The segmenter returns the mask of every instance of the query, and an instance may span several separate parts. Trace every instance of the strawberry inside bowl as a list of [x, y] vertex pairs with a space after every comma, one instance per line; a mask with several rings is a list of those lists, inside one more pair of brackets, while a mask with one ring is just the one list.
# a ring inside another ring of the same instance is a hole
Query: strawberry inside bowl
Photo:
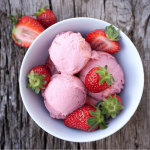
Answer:
[[124, 88], [119, 95], [123, 101], [124, 108], [118, 116], [114, 119], [109, 119], [109, 124], [107, 129], [103, 130], [99, 129], [93, 132], [86, 132], [66, 127], [63, 120], [55, 119], [51, 118], [48, 111], [46, 109], [44, 104], [44, 100], [41, 94], [35, 94], [35, 92], [31, 90], [26, 88], [28, 81], [27, 77], [25, 75], [35, 66], [45, 64], [46, 60], [48, 56], [48, 50], [52, 43], [56, 35], [62, 32], [72, 31], [73, 32], [80, 32], [83, 37], [85, 38], [87, 34], [94, 30], [99, 29], [105, 29], [105, 27], [110, 25], [109, 23], [99, 20], [91, 18], [74, 18], [59, 22], [45, 30], [42, 34], [40, 34], [32, 44], [28, 50], [23, 60], [20, 72], [20, 77], [19, 81], [21, 94], [23, 102], [28, 112], [35, 122], [44, 130], [50, 134], [64, 140], [76, 142], [87, 142], [92, 141], [99, 140], [111, 135], [123, 127], [130, 119], [133, 115], [137, 108], [140, 102], [143, 90], [144, 82], [144, 75], [142, 63], [139, 55], [137, 50], [133, 44], [127, 36], [120, 30], [120, 35], [121, 39], [119, 43], [120, 50], [113, 55], [116, 59], [122, 68], [124, 73], [125, 81]]

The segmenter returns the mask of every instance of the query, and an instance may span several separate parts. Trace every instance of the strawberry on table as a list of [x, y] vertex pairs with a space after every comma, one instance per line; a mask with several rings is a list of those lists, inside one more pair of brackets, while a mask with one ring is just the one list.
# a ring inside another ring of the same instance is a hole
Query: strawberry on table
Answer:
[[108, 97], [104, 98], [103, 98], [102, 102], [99, 103], [102, 105], [101, 109], [103, 114], [106, 114], [106, 117], [107, 119], [110, 115], [112, 118], [115, 118], [117, 114], [119, 114], [122, 109], [124, 109], [123, 102], [121, 98], [117, 95], [116, 94], [114, 95], [109, 95]]
[[28, 83], [27, 88], [32, 88], [33, 91], [34, 89], [37, 94], [39, 93], [41, 89], [45, 89], [50, 81], [51, 73], [49, 68], [45, 65], [38, 65], [40, 66], [36, 66], [31, 69], [28, 74], [25, 75], [29, 78], [29, 85]]
[[114, 53], [119, 51], [120, 48], [119, 47], [118, 41], [122, 38], [118, 37], [120, 30], [115, 30], [115, 29], [112, 25], [105, 27], [105, 31], [101, 29], [97, 29], [93, 31], [88, 34], [87, 33], [86, 40], [91, 46], [93, 50], [98, 50], [110, 53]]
[[112, 75], [108, 73], [110, 72], [107, 71], [107, 64], [104, 68], [99, 66], [94, 68], [89, 71], [85, 78], [85, 85], [88, 90], [94, 93], [98, 93], [105, 90], [106, 89], [112, 85], [113, 85], [112, 82], [112, 81], [115, 82], [115, 81]]
[[56, 17], [53, 12], [49, 9], [45, 9], [49, 6], [47, 4], [46, 6], [38, 10], [38, 12], [37, 12], [33, 15], [31, 16], [36, 16], [38, 21], [43, 25], [45, 29], [54, 24], [58, 22], [57, 21]]
[[32, 43], [38, 36], [39, 35], [44, 31], [44, 28], [38, 21], [31, 17], [27, 16], [22, 16], [22, 14], [18, 14], [17, 20], [14, 16], [10, 15], [9, 16], [9, 17], [14, 24], [14, 26], [12, 32], [12, 37], [15, 43], [19, 45], [20, 46], [25, 47], [29, 47]]
[[64, 121], [65, 125], [69, 127], [74, 128], [85, 131], [95, 131], [99, 126], [101, 130], [102, 129], [106, 129], [107, 128], [107, 124], [104, 119], [104, 116], [99, 108], [100, 103], [97, 107], [93, 106], [94, 107], [90, 106], [84, 106], [76, 110], [72, 113], [68, 115]]

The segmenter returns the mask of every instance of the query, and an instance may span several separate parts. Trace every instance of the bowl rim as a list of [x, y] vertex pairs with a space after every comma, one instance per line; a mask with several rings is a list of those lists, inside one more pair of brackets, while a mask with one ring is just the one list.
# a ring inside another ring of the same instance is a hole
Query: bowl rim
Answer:
[[[36, 38], [28, 49], [23, 59], [20, 70], [19, 81], [20, 95], [21, 93], [22, 100], [25, 107], [30, 116], [35, 122], [39, 126], [45, 131], [53, 136], [54, 136], [63, 140], [69, 141], [72, 142], [90, 142], [99, 140], [107, 137], [115, 133], [121, 129], [131, 118], [134, 114], [138, 107], [142, 97], [144, 86], [144, 70], [141, 58], [137, 49], [133, 43], [128, 37], [125, 33], [120, 30], [124, 35], [125, 36], [130, 40], [136, 50], [138, 55], [140, 59], [140, 63], [142, 68], [142, 74], [143, 78], [142, 79], [142, 88], [139, 99], [137, 103], [137, 104], [136, 108], [132, 111], [130, 117], [127, 119], [126, 120], [119, 128], [112, 130], [114, 131], [110, 133], [112, 134], [108, 134], [106, 135], [101, 138], [99, 138], [96, 136], [98, 138], [96, 138], [89, 140], [88, 141], [83, 139], [82, 141], [72, 140], [70, 140], [66, 138], [60, 136], [51, 131], [51, 132], [46, 129], [45, 128], [41, 123], [40, 125], [40, 122], [35, 118], [34, 117], [28, 108], [27, 104], [26, 103], [26, 102], [23, 97], [24, 97], [23, 94], [23, 90], [21, 86], [21, 78], [23, 75], [22, 76], [23, 64], [25, 63], [26, 59], [29, 54], [30, 48], [31, 50], [33, 46], [36, 41], [44, 34], [45, 34], [45, 32], [54, 26], [58, 26], [56, 25], [63, 23], [61, 22], [66, 22], [71, 20], [86, 19], [97, 20], [101, 22], [106, 23], [110, 25], [111, 24], [107, 22], [99, 19], [87, 17], [77, 17], [75, 18], [71, 18], [60, 21], [55, 24], [51, 26], [45, 30]], [[117, 27], [113, 25], [116, 29], [118, 29]]]

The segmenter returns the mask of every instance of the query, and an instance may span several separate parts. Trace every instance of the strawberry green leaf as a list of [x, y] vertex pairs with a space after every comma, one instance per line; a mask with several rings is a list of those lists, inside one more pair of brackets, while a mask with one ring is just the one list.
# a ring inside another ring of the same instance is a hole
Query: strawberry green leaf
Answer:
[[98, 112], [90, 110], [89, 112], [91, 116], [98, 116]]
[[110, 95], [108, 97], [108, 101], [106, 98], [101, 98], [103, 99], [103, 103], [102, 101], [101, 104], [103, 107], [101, 107], [102, 113], [104, 114], [105, 113], [106, 114], [106, 118], [107, 118], [111, 115], [112, 118], [115, 118], [117, 114], [121, 113], [119, 111], [125, 108], [122, 106], [122, 102], [118, 101], [115, 94], [113, 97]]
[[95, 128], [99, 123], [98, 120], [89, 130], [89, 131]]
[[91, 117], [87, 119], [86, 122], [87, 125], [93, 125], [97, 120], [97, 118], [95, 117]]
[[18, 17], [17, 15], [17, 20], [13, 15], [9, 14], [10, 21], [11, 20], [14, 24], [14, 26], [16, 26], [18, 22], [18, 20], [21, 16], [22, 18], [22, 14], [17, 13]]
[[49, 7], [47, 6], [51, 6], [50, 5], [46, 5], [46, 6], [40, 9], [34, 14], [31, 16], [37, 16], [44, 12], [46, 12], [45, 9]]
[[103, 115], [101, 110], [99, 108], [101, 104], [101, 102], [99, 102], [95, 108], [98, 109], [96, 111], [90, 110], [89, 112], [91, 116], [95, 116], [93, 117], [91, 117], [86, 120], [86, 124], [88, 125], [92, 125], [92, 127], [88, 130], [91, 130], [97, 126], [98, 124], [103, 123], [105, 126], [106, 124], [104, 119], [104, 115]]
[[18, 21], [17, 20], [13, 15], [9, 14], [10, 21], [11, 20], [14, 24], [14, 26], [17, 25]]
[[121, 37], [117, 37], [119, 38], [114, 39], [114, 41], [118, 41], [122, 38]]
[[108, 25], [105, 29], [105, 33], [108, 39], [113, 41], [117, 41], [121, 39], [119, 36], [118, 38], [120, 30], [115, 30], [115, 29], [111, 24], [109, 27]]
[[29, 83], [26, 87], [26, 88], [30, 88], [31, 87]]
[[100, 129], [104, 129], [103, 130], [107, 128], [108, 127], [104, 124], [100, 123]]
[[44, 89], [46, 88], [42, 85], [38, 86], [42, 89]]
[[46, 84], [47, 82], [46, 81], [42, 81], [42, 84]]
[[17, 20], [22, 17], [22, 12], [21, 14], [17, 13], [18, 17], [17, 15]]
[[33, 89], [31, 90], [35, 90], [36, 87], [30, 87]]
[[106, 64], [104, 68], [100, 66], [97, 66], [101, 69], [100, 70], [96, 70], [92, 72], [98, 73], [101, 78], [99, 82], [99, 85], [103, 84], [105, 82], [109, 85], [113, 85], [112, 82], [112, 81], [115, 82], [115, 81], [111, 74], [109, 74], [109, 72], [107, 70], [107, 66]]
[[107, 118], [111, 115], [110, 114], [108, 111], [106, 114], [106, 118]]
[[35, 92], [37, 95], [40, 91], [40, 87], [41, 89], [45, 89], [45, 87], [43, 85], [47, 83], [47, 82], [43, 80], [45, 76], [44, 74], [43, 76], [43, 74], [39, 76], [39, 73], [34, 73], [32, 69], [29, 75], [29, 73], [25, 75], [29, 78], [29, 85], [28, 83], [27, 88], [33, 88], [31, 89], [36, 91]]
[[116, 30], [116, 32], [114, 27], [113, 30], [115, 31], [114, 34], [112, 35], [114, 39], [118, 37], [119, 35], [120, 30]]
[[111, 117], [114, 118], [116, 117], [116, 113], [111, 113]]
[[13, 28], [11, 36], [12, 36], [13, 40], [18, 42], [21, 43], [22, 43], [19, 39], [15, 39], [15, 36], [14, 38], [13, 33], [15, 28]]
[[36, 94], [37, 94], [41, 91], [40, 90], [37, 86], [35, 89]]
[[91, 100], [91, 104], [94, 108], [98, 108], [97, 107], [93, 105], [92, 101]]
[[16, 39], [14, 40], [20, 43], [23, 43], [18, 39]]
[[106, 114], [107, 112], [107, 111], [104, 107], [102, 110], [102, 114]]
[[[107, 102], [107, 99], [102, 97], [103, 101], [106, 102]], [[100, 103], [104, 105], [104, 103], [102, 102]]]

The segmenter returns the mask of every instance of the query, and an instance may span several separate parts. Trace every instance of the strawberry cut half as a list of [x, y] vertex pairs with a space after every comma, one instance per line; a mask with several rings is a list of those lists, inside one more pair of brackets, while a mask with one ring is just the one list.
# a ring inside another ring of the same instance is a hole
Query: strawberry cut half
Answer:
[[38, 36], [39, 35], [44, 31], [44, 28], [38, 21], [31, 17], [27, 16], [22, 16], [22, 14], [18, 14], [17, 20], [14, 16], [10, 15], [9, 16], [9, 17], [14, 24], [14, 26], [12, 32], [12, 37], [14, 41], [14, 42], [20, 46], [25, 47], [29, 47]]
[[120, 41], [120, 37], [118, 37], [119, 33], [120, 30], [115, 30], [115, 28], [110, 25], [105, 28], [105, 31], [101, 29], [97, 29], [91, 32], [86, 36], [86, 40], [91, 46], [93, 50], [98, 50], [110, 53], [114, 53], [119, 51], [120, 50], [118, 42], [119, 39]]

